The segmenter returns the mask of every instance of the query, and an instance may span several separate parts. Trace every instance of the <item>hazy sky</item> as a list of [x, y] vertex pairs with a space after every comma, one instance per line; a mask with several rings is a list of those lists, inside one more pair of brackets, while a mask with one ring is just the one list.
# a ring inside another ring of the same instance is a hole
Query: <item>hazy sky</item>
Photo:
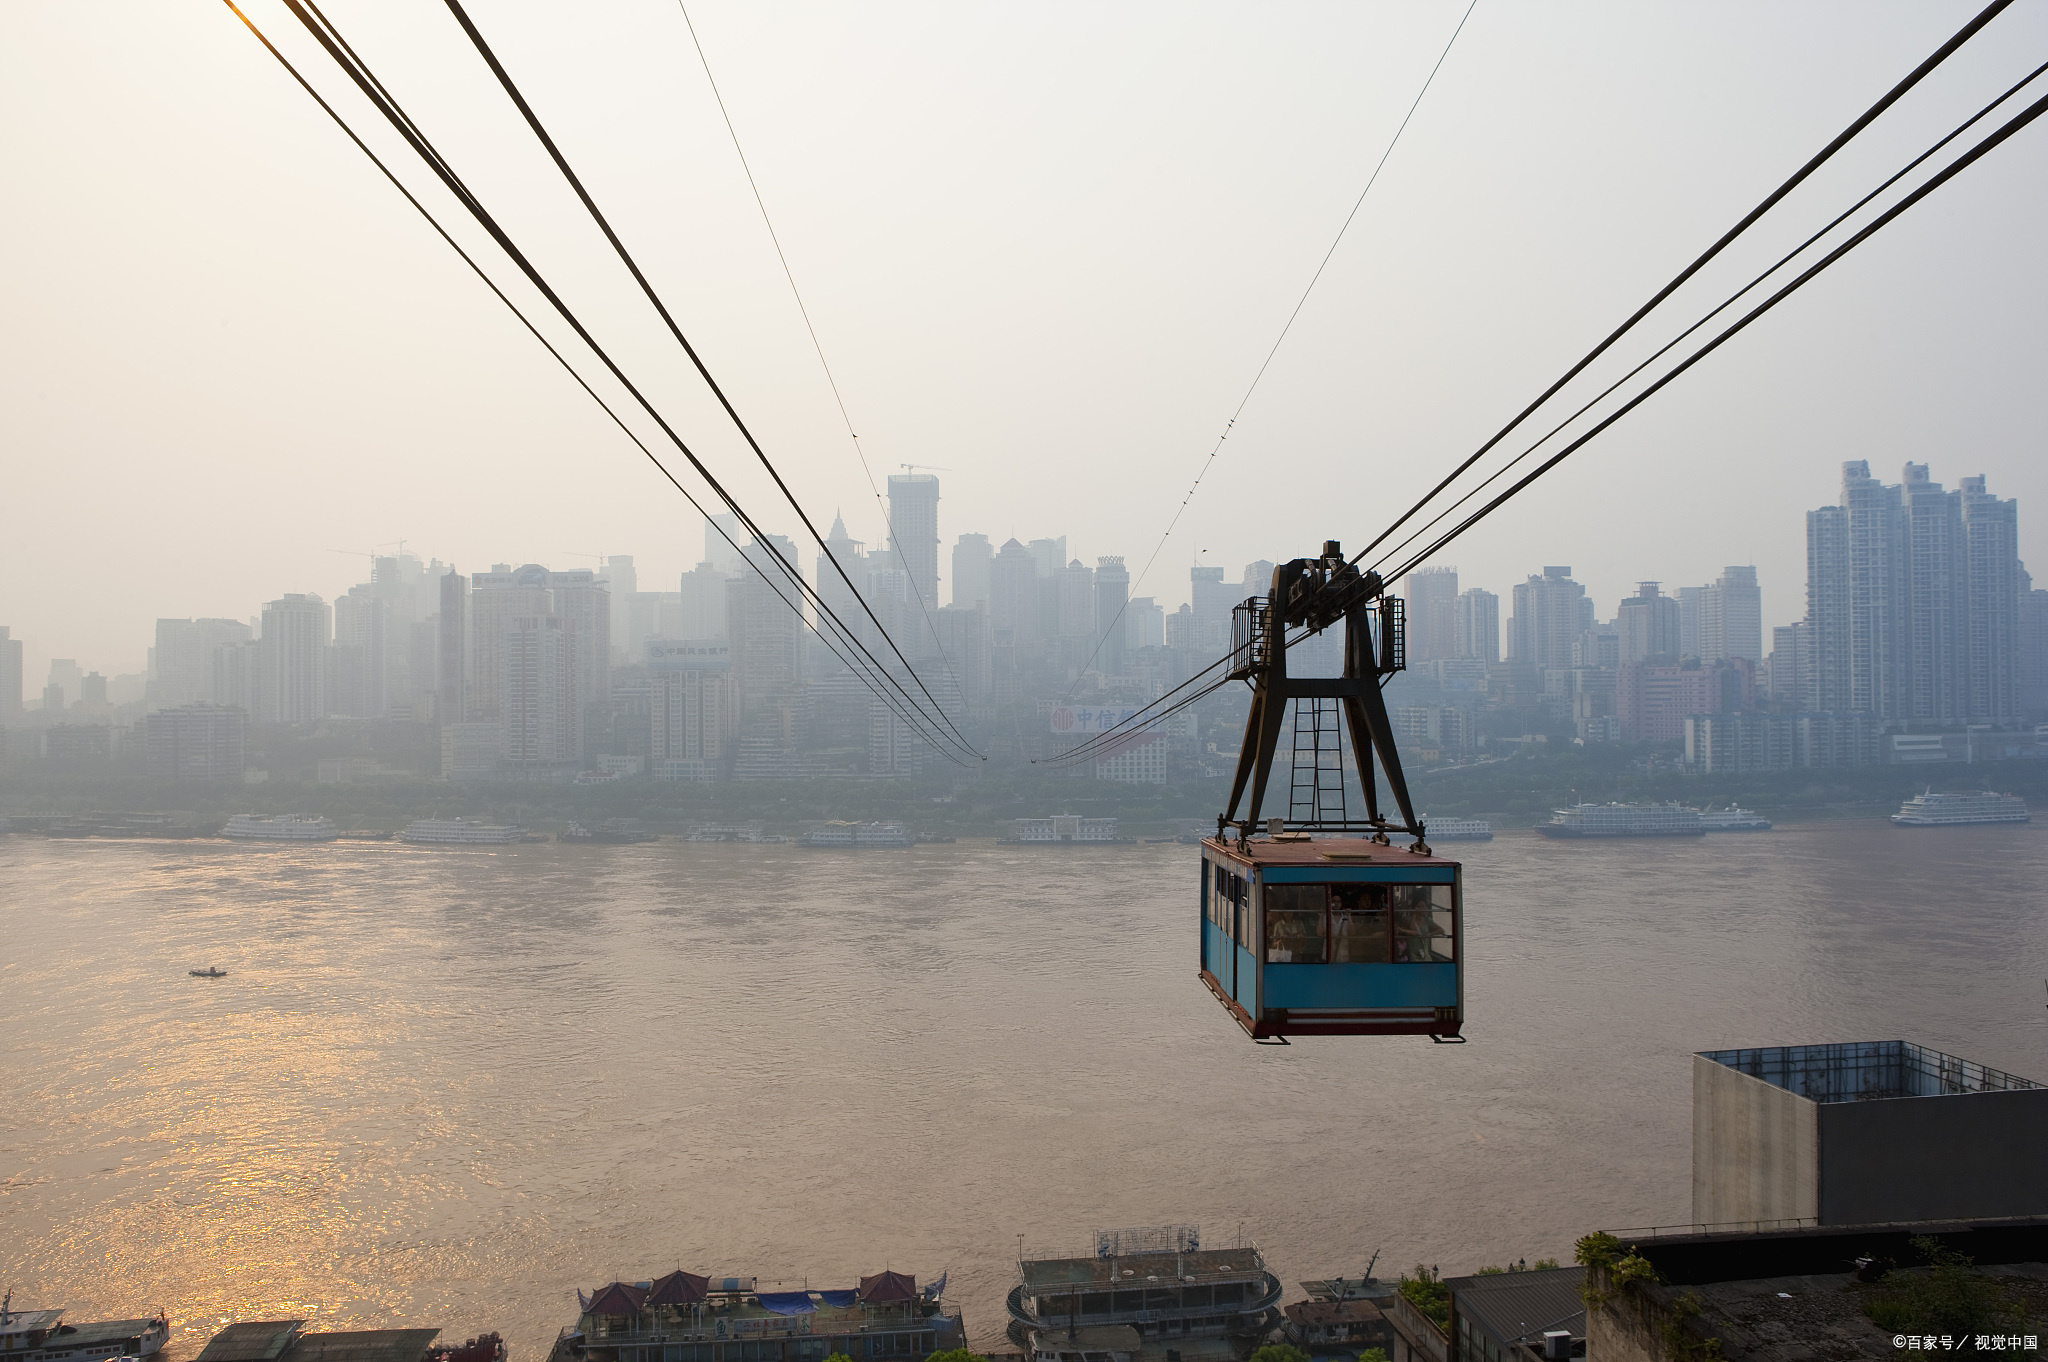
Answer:
[[[219, 4], [0, 6], [0, 311], [0, 620], [26, 641], [31, 695], [55, 655], [110, 673], [139, 670], [156, 616], [249, 615], [282, 591], [341, 592], [393, 541], [464, 568], [633, 553], [643, 589], [667, 588], [702, 552], [698, 518]], [[1066, 535], [1076, 556], [1121, 553], [1141, 567], [1463, 11], [1463, 4], [787, 5], [696, 0], [694, 17], [878, 481], [904, 462], [942, 466], [941, 534]], [[1178, 602], [1197, 552], [1227, 568], [1365, 540], [1967, 19], [1975, 4], [1555, 4], [1483, 0], [1142, 593]], [[1803, 510], [1835, 500], [1840, 460], [1927, 461], [1945, 485], [1974, 472], [2022, 503], [2022, 552], [2048, 578], [2043, 423], [2048, 126], [2032, 126], [1634, 414], [1445, 556], [1470, 584], [1501, 591], [1544, 564], [1571, 563], [1606, 617], [1638, 577], [1694, 585], [1734, 562], [1760, 566], [1768, 626], [1803, 613]], [[673, 0], [473, 0], [477, 19], [821, 526], [838, 510], [871, 542], [883, 528]], [[329, 14], [765, 524], [797, 530], [441, 5], [333, 0]], [[1658, 343], [2048, 55], [2048, 3], [2018, 4], [1772, 217], [1649, 333]], [[383, 150], [397, 145], [274, 0], [250, 13]]]

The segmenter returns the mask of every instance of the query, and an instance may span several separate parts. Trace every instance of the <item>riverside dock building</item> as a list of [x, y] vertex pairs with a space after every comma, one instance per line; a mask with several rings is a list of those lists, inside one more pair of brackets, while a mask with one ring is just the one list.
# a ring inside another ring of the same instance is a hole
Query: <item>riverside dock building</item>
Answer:
[[891, 1271], [861, 1277], [855, 1289], [763, 1290], [755, 1278], [709, 1278], [678, 1269], [658, 1278], [631, 1283], [615, 1281], [579, 1295], [580, 1317], [558, 1337], [550, 1362], [819, 1362], [836, 1353], [858, 1361], [914, 1362], [965, 1343], [962, 1318], [944, 1309], [945, 1276], [920, 1289], [914, 1276]]
[[1281, 1321], [1281, 1283], [1268, 1270], [1255, 1245], [1203, 1249], [1196, 1226], [1097, 1232], [1094, 1253], [1084, 1256], [1019, 1261], [1021, 1280], [1008, 1295], [1008, 1339], [1038, 1362], [1236, 1362]]

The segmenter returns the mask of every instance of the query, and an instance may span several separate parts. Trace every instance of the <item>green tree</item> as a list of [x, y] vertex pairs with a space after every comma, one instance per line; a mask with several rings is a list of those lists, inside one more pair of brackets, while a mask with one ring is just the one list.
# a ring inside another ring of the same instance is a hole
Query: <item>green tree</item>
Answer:
[[2024, 1324], [2025, 1311], [1998, 1284], [1975, 1273], [1972, 1260], [1932, 1237], [1922, 1236], [1910, 1241], [1930, 1265], [1925, 1272], [1887, 1271], [1879, 1289], [1865, 1305], [1865, 1313], [1881, 1328], [1893, 1332], [1966, 1335], [2018, 1328]]
[[1418, 1264], [1411, 1275], [1403, 1275], [1399, 1280], [1397, 1289], [1414, 1307], [1442, 1328], [1448, 1328], [1450, 1317], [1450, 1293], [1438, 1274], [1428, 1267]]
[[1299, 1349], [1287, 1344], [1269, 1344], [1260, 1347], [1251, 1354], [1250, 1362], [1309, 1362], [1308, 1355]]
[[1365, 1349], [1358, 1356], [1358, 1362], [1390, 1362], [1388, 1355], [1384, 1349], [1376, 1346]]

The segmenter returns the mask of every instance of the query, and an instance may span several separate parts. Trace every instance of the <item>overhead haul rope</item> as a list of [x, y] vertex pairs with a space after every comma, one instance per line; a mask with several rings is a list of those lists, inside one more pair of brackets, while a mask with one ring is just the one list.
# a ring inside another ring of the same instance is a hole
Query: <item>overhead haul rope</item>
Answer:
[[1493, 436], [1353, 557], [1354, 563], [1364, 558], [1415, 515], [1652, 311], [1892, 105], [2007, 7], [2012, 0], [1994, 0], [1759, 204]]
[[445, 0], [446, 7], [458, 22], [644, 294], [777, 487], [889, 647], [957, 743], [977, 757], [982, 756], [962, 734], [892, 638], [823, 537], [685, 334], [519, 89], [458, 0]]
[[[881, 514], [892, 544], [900, 543], [891, 516], [874, 476], [813, 322], [800, 291], [731, 118], [684, 0], [678, 0], [679, 8], [756, 203], [803, 320], [867, 482]], [[905, 571], [936, 648], [957, 691], [960, 686], [959, 679], [915, 577]]]
[[[385, 115], [471, 213], [486, 228], [662, 429], [752, 534], [786, 578], [838, 629], [843, 639], [868, 660], [874, 674], [880, 676], [922, 714], [922, 707], [811, 587], [743, 507], [727, 493], [660, 414], [595, 341], [430, 142], [312, 0], [284, 0], [290, 9]], [[971, 755], [978, 755], [963, 741], [946, 735], [934, 726], [935, 733]], [[897, 654], [915, 681], [915, 671]], [[319, 21], [318, 26], [306, 14], [307, 7]]]
[[[838, 629], [843, 639], [868, 660], [874, 674], [882, 677], [922, 714], [922, 707], [811, 587], [743, 507], [727, 493], [660, 414], [595, 341], [498, 224], [411, 119], [327, 17], [319, 11], [314, 0], [284, 0], [288, 7], [409, 143], [528, 276], [662, 429], [752, 534], [777, 567], [809, 602]], [[969, 745], [938, 730], [935, 724], [933, 730], [962, 750], [978, 756]], [[915, 681], [915, 671], [897, 654]]]
[[[2048, 97], [2027, 108], [1695, 353], [1676, 368], [1658, 380], [1643, 392], [1396, 570], [1383, 574], [1385, 580], [1396, 580], [1412, 570], [1774, 306], [1886, 225], [1910, 207], [1980, 157], [2037, 118], [2048, 107]], [[1720, 241], [1706, 254], [1590, 354], [1458, 470], [1461, 472], [1556, 392], [1566, 382], [1610, 344], [1638, 322], [1656, 304], [1669, 295], [1687, 277], [1760, 216], [1802, 178], [1830, 155], [1976, 31], [2010, 1], [2002, 0], [1990, 7], [1853, 125], [1791, 180]], [[1802, 252], [1818, 238], [1880, 193], [2038, 77], [2043, 70], [2048, 70], [2048, 63], [2037, 69], [2008, 90], [1984, 109], [1966, 121], [1953, 132], [1939, 141], [1925, 153], [1887, 180], [1786, 257], [1786, 261]], [[1132, 725], [1130, 732], [1136, 732], [1165, 717], [1171, 710], [1148, 716], [1141, 709], [1120, 724], [1057, 759], [1071, 759], [1092, 746], [1100, 743], [1128, 725]], [[1785, 264], [1785, 259], [1774, 265], [1658, 353], [1660, 356], [1753, 288], [1756, 284]], [[1227, 655], [1197, 673], [1189, 682], [1184, 682], [1183, 687], [1229, 660]], [[1389, 527], [1389, 530], [1373, 542], [1376, 545], [1383, 541], [1394, 528], [1414, 514], [1413, 509]], [[1351, 559], [1355, 564], [1373, 547], [1372, 544]], [[1585, 408], [1557, 428], [1570, 424]], [[1457, 476], [1455, 472], [1437, 490]], [[1216, 688], [1214, 685], [1201, 692], [1205, 694]], [[1430, 499], [1426, 497], [1419, 507]]]
[[1423, 84], [1336, 235], [1211, 450], [1200, 464], [1196, 475], [1142, 569], [1126, 591], [1125, 601], [1080, 669], [1083, 674], [1103, 648], [1128, 609], [1131, 596], [1146, 578], [1229, 436], [1336, 251], [1451, 50], [1478, 1], [1472, 0]]
[[[597, 394], [576, 370], [490, 278], [470, 255], [459, 246], [436, 219], [367, 145], [342, 116], [320, 94], [232, 0], [225, 0], [228, 7], [289, 74], [318, 104], [393, 185], [506, 306], [621, 429], [665, 477], [702, 513], [704, 509], [667, 467], [624, 422], [615, 410]], [[751, 518], [696, 459], [694, 455], [610, 359], [530, 264], [462, 185], [460, 181], [410, 124], [401, 111], [386, 107], [373, 96], [373, 103], [379, 103], [379, 107], [443, 180], [458, 198], [478, 219], [564, 317], [597, 356], [648, 411], [739, 519], [758, 535], [760, 531]], [[875, 687], [872, 680], [864, 677], [864, 682], [887, 704], [928, 742], [939, 745], [933, 738], [917, 725], [887, 691]], [[850, 642], [873, 662], [872, 657], [836, 616], [820, 603], [821, 618], [829, 620], [840, 632], [846, 642]], [[860, 669], [835, 647], [832, 639], [816, 626], [812, 626], [835, 656], [848, 663], [858, 674]], [[764, 580], [790, 608], [803, 618], [800, 601], [792, 602], [764, 573]], [[360, 88], [368, 94], [365, 77], [343, 63]], [[331, 55], [335, 55], [334, 46], [315, 28], [315, 36], [320, 38]], [[723, 538], [737, 550], [739, 546], [713, 522]], [[780, 561], [781, 555], [777, 551], [774, 556], [786, 575], [790, 575], [787, 564]], [[902, 691], [902, 687], [877, 666], [875, 670]], [[798, 576], [793, 582], [801, 591], [804, 585]], [[296, 12], [297, 6], [290, 0], [285, 0]], [[374, 77], [369, 76], [369, 83], [376, 84]], [[764, 543], [774, 553], [773, 545]], [[304, 21], [303, 12], [299, 16]]]
[[1581, 416], [1729, 308], [1850, 217], [2048, 71], [2048, 62], [2043, 63], [1807, 238], [1693, 324], [1548, 431], [1510, 461], [1376, 559], [1372, 568], [1376, 571], [1497, 480], [1502, 477]]
[[2048, 95], [2033, 103], [1778, 291], [1614, 412], [1439, 538], [1398, 570], [1402, 575], [1433, 555], [1709, 354], [1957, 174], [2048, 111]]

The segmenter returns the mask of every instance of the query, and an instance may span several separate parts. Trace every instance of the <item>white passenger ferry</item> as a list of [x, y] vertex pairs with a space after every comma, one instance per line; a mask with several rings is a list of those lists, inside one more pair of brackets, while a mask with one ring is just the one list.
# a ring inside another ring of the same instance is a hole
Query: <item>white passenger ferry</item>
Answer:
[[501, 845], [520, 842], [526, 837], [525, 829], [516, 825], [492, 825], [473, 820], [458, 819], [415, 819], [399, 836], [403, 842], [418, 844]]
[[1898, 826], [1937, 826], [2004, 823], [2024, 823], [2031, 820], [2025, 800], [2018, 796], [1987, 791], [1953, 792], [1934, 792], [1929, 790], [1904, 803], [1900, 811], [1890, 818]]
[[1537, 831], [1548, 837], [1568, 839], [1655, 836], [1682, 836], [1701, 835], [1704, 831], [1700, 810], [1674, 802], [1663, 804], [1584, 803], [1554, 810], [1551, 822], [1537, 825]]
[[1773, 822], [1752, 811], [1732, 806], [1726, 809], [1707, 809], [1701, 813], [1702, 832], [1743, 832], [1772, 830]]
[[274, 815], [268, 816], [244, 813], [233, 816], [223, 828], [223, 835], [231, 839], [296, 842], [335, 840], [339, 835], [339, 829], [329, 818], [304, 814]]

